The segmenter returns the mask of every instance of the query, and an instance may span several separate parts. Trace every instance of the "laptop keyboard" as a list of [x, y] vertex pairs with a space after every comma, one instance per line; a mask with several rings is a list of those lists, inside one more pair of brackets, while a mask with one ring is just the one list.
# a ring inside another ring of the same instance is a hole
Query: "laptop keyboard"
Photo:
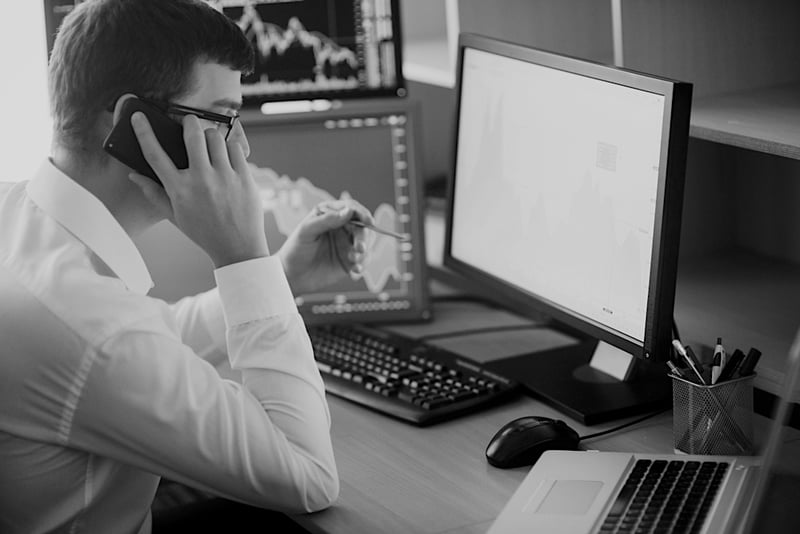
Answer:
[[340, 325], [336, 326], [309, 326], [308, 330], [314, 350], [316, 362], [324, 381], [327, 392], [359, 404], [364, 407], [415, 425], [424, 426], [474, 412], [510, 398], [519, 389], [517, 384], [484, 369], [477, 364], [449, 351], [401, 335], [357, 325]]
[[729, 466], [728, 462], [668, 460], [642, 460], [637, 461], [600, 529], [600, 533], [691, 533], [700, 532]]

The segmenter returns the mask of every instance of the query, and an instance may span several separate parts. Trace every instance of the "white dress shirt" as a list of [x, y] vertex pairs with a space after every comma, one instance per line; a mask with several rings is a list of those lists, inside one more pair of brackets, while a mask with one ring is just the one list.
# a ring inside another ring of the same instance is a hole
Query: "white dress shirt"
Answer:
[[[328, 506], [338, 496], [339, 484], [330, 439], [330, 422], [323, 384], [314, 362], [310, 342], [277, 257], [250, 260], [215, 270], [216, 289], [171, 305], [145, 295], [153, 283], [137, 248], [103, 204], [47, 161], [29, 182], [0, 185], [0, 532], [33, 534], [41, 532], [147, 533], [151, 530], [150, 505], [161, 476], [249, 504], [292, 512], [314, 511]], [[242, 384], [223, 379], [208, 361], [227, 354], [232, 368], [241, 372]]]

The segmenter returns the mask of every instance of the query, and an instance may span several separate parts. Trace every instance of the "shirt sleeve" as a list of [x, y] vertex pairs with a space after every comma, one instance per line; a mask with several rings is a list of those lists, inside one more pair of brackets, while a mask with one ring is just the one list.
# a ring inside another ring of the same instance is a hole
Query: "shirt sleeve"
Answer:
[[144, 320], [108, 340], [97, 353], [79, 397], [69, 437], [70, 444], [220, 495], [258, 506], [294, 512], [309, 512], [328, 507], [338, 496], [339, 484], [330, 437], [330, 419], [322, 381], [314, 362], [312, 349], [303, 321], [299, 315], [278, 259], [271, 256], [225, 267], [215, 272], [226, 325], [227, 350], [232, 368], [242, 371], [242, 384], [222, 379], [210, 364], [202, 359], [160, 320]]
[[192, 348], [196, 354], [216, 367], [227, 362], [226, 327], [222, 305], [218, 288], [213, 289], [193, 296], [185, 297], [174, 303], [169, 305], [176, 322], [176, 326], [184, 343]]

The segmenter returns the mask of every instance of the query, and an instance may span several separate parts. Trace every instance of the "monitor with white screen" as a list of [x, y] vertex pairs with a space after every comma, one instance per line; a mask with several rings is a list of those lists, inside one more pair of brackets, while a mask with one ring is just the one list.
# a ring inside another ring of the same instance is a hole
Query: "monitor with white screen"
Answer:
[[[454, 171], [450, 186], [444, 264], [520, 312], [544, 312], [575, 335], [576, 344], [546, 353], [525, 355], [494, 363], [495, 369], [507, 373], [576, 418], [591, 423], [645, 410], [669, 402], [669, 385], [659, 365], [628, 365], [634, 356], [644, 362], [663, 362], [669, 357], [691, 93], [692, 85], [474, 35], [462, 35], [459, 42], [458, 101]], [[633, 368], [640, 373], [630, 376], [626, 370]], [[616, 372], [621, 355], [622, 371]]]

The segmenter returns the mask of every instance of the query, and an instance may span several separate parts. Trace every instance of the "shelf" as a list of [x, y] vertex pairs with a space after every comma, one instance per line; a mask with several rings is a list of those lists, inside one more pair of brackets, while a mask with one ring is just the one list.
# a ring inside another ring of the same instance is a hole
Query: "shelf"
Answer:
[[404, 57], [403, 66], [404, 76], [411, 80], [449, 88], [454, 87], [455, 79], [455, 67], [453, 63], [454, 58], [446, 38], [409, 42], [404, 45]]
[[406, 79], [452, 89], [455, 83], [455, 60], [459, 29], [458, 14], [458, 0], [402, 0], [401, 13], [403, 32], [403, 72]]
[[694, 137], [720, 143], [794, 159], [800, 159], [800, 84], [792, 84], [698, 99], [693, 104], [690, 133]]
[[[753, 346], [763, 353], [757, 369], [756, 387], [774, 394], [778, 392], [783, 379], [789, 348], [800, 323], [800, 266], [745, 253], [731, 253], [712, 258], [688, 262], [680, 266], [676, 292], [675, 315], [682, 340], [685, 344], [708, 351], [719, 335], [729, 353], [738, 347], [746, 353]], [[800, 401], [800, 391], [793, 394], [793, 401]]]

